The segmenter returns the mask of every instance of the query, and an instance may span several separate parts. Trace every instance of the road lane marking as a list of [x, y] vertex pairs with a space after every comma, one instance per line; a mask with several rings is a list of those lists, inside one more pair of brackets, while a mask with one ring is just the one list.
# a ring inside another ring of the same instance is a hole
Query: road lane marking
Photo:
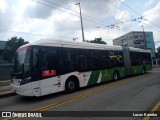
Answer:
[[33, 110], [32, 112], [44, 111], [45, 110], [59, 106], [65, 104], [79, 99], [85, 97], [92, 95], [101, 91], [116, 87], [120, 85], [122, 85], [129, 82], [130, 81], [126, 81], [126, 82], [121, 83], [114, 85], [113, 85], [99, 89], [96, 90], [91, 92], [80, 95], [66, 100], [59, 102], [51, 104], [47, 106], [44, 106], [44, 107]]
[[[47, 110], [51, 108], [52, 108], [65, 104], [69, 103], [76, 100], [80, 99], [84, 97], [86, 97], [90, 95], [92, 95], [98, 92], [108, 89], [116, 87], [124, 84], [129, 82], [130, 80], [126, 81], [124, 81], [118, 84], [114, 84], [106, 87], [104, 87], [100, 89], [99, 89], [86, 93], [73, 97], [66, 100], [51, 104], [40, 108], [36, 109], [32, 111], [29, 112], [38, 112]], [[5, 120], [18, 120], [19, 119], [17, 116], [16, 118], [12, 118], [4, 119]]]
[[[160, 101], [159, 101], [150, 112], [154, 112], [158, 110], [159, 108], [160, 110]], [[142, 120], [148, 120], [152, 117], [146, 117]]]
[[[92, 95], [105, 90], [117, 87], [125, 84], [129, 82], [139, 80], [139, 79], [144, 77], [144, 75], [142, 75], [141, 76], [137, 76], [132, 78], [128, 78], [127, 80], [121, 80], [114, 83], [110, 85], [107, 84], [105, 87], [100, 88], [96, 90], [92, 90], [86, 93], [78, 95], [74, 97], [69, 98], [69, 99], [58, 102], [44, 106], [28, 112], [38, 112], [47, 110], [53, 108], [58, 107], [58, 106], [66, 104], [79, 99]], [[4, 119], [5, 120], [17, 120], [19, 119], [17, 116], [16, 118], [12, 118]], [[147, 76], [150, 74], [146, 74], [145, 76]]]
[[[104, 87], [100, 88], [96, 90], [92, 90], [86, 93], [73, 97], [66, 100], [55, 103], [41, 107], [30, 112], [35, 112], [42, 111], [52, 108], [65, 104], [70, 102], [73, 101], [77, 100], [81, 98], [86, 97], [99, 92], [104, 90], [120, 86], [121, 85], [122, 85], [134, 80], [138, 80], [139, 78], [143, 78], [144, 76], [136, 76], [138, 77], [131, 78], [126, 80], [118, 81], [117, 82], [110, 85], [108, 85]], [[149, 74], [145, 75], [146, 76], [149, 76], [147, 75]]]

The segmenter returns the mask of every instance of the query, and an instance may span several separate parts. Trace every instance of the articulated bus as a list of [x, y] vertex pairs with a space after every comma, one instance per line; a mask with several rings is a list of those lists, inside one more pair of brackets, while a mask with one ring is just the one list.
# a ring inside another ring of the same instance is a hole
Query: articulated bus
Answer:
[[143, 73], [152, 69], [152, 64], [151, 55], [150, 51], [136, 48], [117, 46], [110, 46], [98, 44], [88, 43], [69, 42], [61, 41], [55, 41], [51, 39], [42, 40], [24, 45], [17, 49], [15, 59], [14, 72], [12, 80], [11, 85], [14, 91], [18, 94], [26, 96], [41, 96], [58, 92], [62, 91], [73, 92], [79, 88], [112, 80], [116, 80], [130, 75], [134, 75], [138, 74]]

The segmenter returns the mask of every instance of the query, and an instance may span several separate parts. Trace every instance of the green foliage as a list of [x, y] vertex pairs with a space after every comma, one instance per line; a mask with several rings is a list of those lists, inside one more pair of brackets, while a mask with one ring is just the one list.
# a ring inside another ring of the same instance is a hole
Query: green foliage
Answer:
[[103, 44], [108, 44], [106, 42], [102, 41], [102, 40], [101, 36], [100, 38], [95, 38], [95, 40], [91, 40], [91, 41], [86, 40], [86, 42], [94, 43]]
[[20, 37], [21, 38], [13, 37], [12, 38], [8, 40], [5, 46], [3, 55], [3, 59], [7, 61], [12, 62], [12, 60], [14, 56], [17, 49], [21, 46], [30, 42], [26, 41], [24, 41], [24, 39]]

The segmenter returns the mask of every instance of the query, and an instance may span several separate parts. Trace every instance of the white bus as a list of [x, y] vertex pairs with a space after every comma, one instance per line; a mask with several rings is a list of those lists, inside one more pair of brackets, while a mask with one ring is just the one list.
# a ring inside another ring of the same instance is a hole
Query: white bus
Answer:
[[79, 88], [111, 80], [116, 80], [120, 78], [124, 77], [128, 75], [132, 75], [141, 73], [145, 73], [147, 71], [152, 69], [151, 55], [150, 51], [136, 48], [127, 48], [119, 46], [110, 46], [98, 44], [73, 42], [55, 41], [51, 39], [42, 40], [24, 45], [17, 49], [15, 59], [14, 72], [11, 85], [13, 89], [18, 94], [26, 96], [41, 96], [58, 92], [62, 91], [73, 92]]

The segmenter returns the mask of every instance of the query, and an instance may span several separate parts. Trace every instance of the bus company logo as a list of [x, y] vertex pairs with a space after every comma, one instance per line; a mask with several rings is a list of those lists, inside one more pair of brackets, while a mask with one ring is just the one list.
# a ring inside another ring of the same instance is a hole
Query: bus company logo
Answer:
[[11, 117], [11, 112], [2, 112], [2, 117]]

